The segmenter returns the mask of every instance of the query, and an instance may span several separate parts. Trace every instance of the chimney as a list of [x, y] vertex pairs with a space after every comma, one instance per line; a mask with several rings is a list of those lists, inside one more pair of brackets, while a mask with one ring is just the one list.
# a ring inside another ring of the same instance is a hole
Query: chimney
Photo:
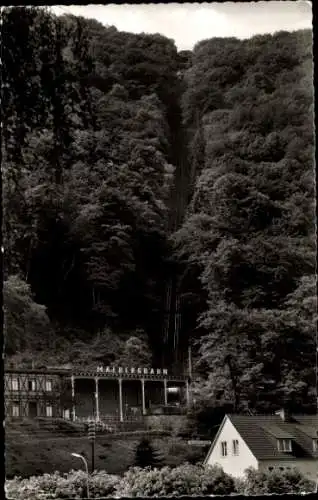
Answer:
[[275, 412], [275, 415], [278, 415], [284, 423], [285, 422], [289, 421], [289, 416], [288, 412], [285, 408], [281, 408], [281, 409]]

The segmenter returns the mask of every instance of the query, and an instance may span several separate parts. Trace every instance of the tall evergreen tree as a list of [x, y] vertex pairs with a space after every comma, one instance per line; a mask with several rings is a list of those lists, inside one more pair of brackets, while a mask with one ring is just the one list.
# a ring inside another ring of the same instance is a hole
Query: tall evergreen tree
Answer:
[[160, 465], [161, 459], [159, 453], [154, 448], [151, 444], [149, 440], [144, 437], [136, 447], [134, 465], [142, 468], [149, 467], [156, 467]]

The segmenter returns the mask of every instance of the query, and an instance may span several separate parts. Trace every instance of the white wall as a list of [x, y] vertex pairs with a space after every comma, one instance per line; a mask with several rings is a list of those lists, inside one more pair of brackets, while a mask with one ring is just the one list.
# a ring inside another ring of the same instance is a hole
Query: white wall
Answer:
[[267, 471], [269, 467], [274, 467], [276, 470], [282, 467], [285, 469], [290, 466], [291, 469], [296, 468], [301, 472], [309, 479], [317, 481], [318, 467], [318, 460], [301, 460], [293, 459], [291, 460], [282, 460], [278, 461], [270, 460], [265, 460], [259, 461], [259, 469], [262, 470]]
[[[227, 417], [226, 419], [223, 428], [218, 437], [211, 454], [206, 463], [207, 466], [211, 465], [220, 465], [226, 473], [236, 477], [244, 477], [244, 471], [251, 466], [258, 470], [258, 463], [256, 458], [251, 452], [233, 425]], [[233, 447], [232, 442], [236, 438], [239, 442], [239, 453], [237, 456], [233, 455]], [[223, 457], [221, 453], [221, 441], [227, 441], [227, 456]]]

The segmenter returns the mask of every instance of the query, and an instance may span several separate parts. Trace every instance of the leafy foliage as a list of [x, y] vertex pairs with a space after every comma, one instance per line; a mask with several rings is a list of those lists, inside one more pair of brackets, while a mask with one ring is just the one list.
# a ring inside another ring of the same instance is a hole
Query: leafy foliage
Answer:
[[237, 481], [238, 492], [247, 495], [272, 494], [277, 494], [292, 493], [296, 494], [314, 492], [315, 490], [315, 483], [305, 478], [297, 469], [293, 469], [284, 471], [271, 471], [273, 472], [257, 471], [254, 469], [248, 469], [246, 472], [246, 476], [243, 481]]
[[314, 220], [312, 43], [310, 31], [284, 32], [244, 40], [215, 38], [201, 42], [191, 51], [177, 52], [174, 42], [160, 35], [122, 33], [95, 21], [71, 16], [56, 17], [43, 8], [13, 7], [2, 9], [3, 124], [2, 155], [4, 198], [6, 353], [21, 361], [30, 358], [36, 349], [38, 364], [46, 364], [50, 354], [56, 363], [73, 363], [161, 364], [165, 335], [174, 334], [176, 354], [166, 342], [171, 358], [183, 358], [191, 341], [198, 379], [195, 384], [195, 397], [200, 412], [207, 405], [220, 408], [272, 410], [283, 403], [291, 408], [314, 409], [315, 272], [316, 245]]
[[30, 286], [16, 275], [11, 275], [4, 283], [3, 287], [5, 308], [4, 307], [6, 336], [5, 343], [5, 350], [8, 356], [28, 349], [32, 350], [32, 347], [40, 347], [41, 343], [47, 347], [50, 343], [50, 323], [47, 315], [45, 306], [39, 304], [34, 301], [31, 293]]
[[[314, 483], [306, 479], [296, 470], [280, 472], [267, 472], [248, 470], [245, 479], [235, 481], [232, 477], [225, 474], [221, 468], [215, 467], [204, 468], [200, 466], [185, 464], [172, 469], [168, 467], [150, 469], [132, 468], [121, 477], [108, 474], [103, 471], [96, 471], [89, 478], [89, 488], [95, 498], [110, 496], [119, 498], [123, 496], [128, 497], [196, 495], [228, 495], [232, 493], [252, 494], [256, 495], [263, 494], [301, 493], [314, 491]], [[39, 500], [43, 498], [86, 498], [86, 473], [82, 471], [71, 471], [65, 474], [57, 473], [31, 477], [27, 479], [15, 478], [6, 482], [7, 497], [19, 500]]]
[[[166, 228], [168, 216], [167, 202], [170, 195], [174, 169], [170, 162], [172, 146], [169, 135], [170, 110], [175, 106], [178, 62], [177, 52], [173, 42], [157, 35], [136, 35], [118, 32], [115, 28], [106, 28], [94, 21], [72, 16], [56, 17], [43, 8], [27, 7], [5, 8], [2, 14], [3, 30], [4, 136], [2, 146], [3, 153], [6, 265], [6, 276], [17, 275], [26, 280], [39, 303], [45, 304], [54, 331], [67, 341], [74, 340], [69, 331], [78, 332], [77, 338], [89, 344], [106, 331], [116, 336], [133, 332], [124, 347], [125, 357], [149, 344], [156, 354], [158, 349], [164, 287], [158, 278], [165, 270], [165, 256], [167, 244]], [[139, 338], [134, 341], [134, 332], [146, 331], [149, 339]], [[151, 361], [146, 348], [144, 357], [147, 364]]]
[[234, 491], [234, 481], [219, 468], [211, 468], [207, 470], [200, 466], [196, 466], [188, 464], [185, 464], [174, 468], [164, 467], [160, 469], [143, 469], [136, 467], [131, 469], [125, 473], [122, 480], [117, 489], [117, 494], [121, 496], [128, 496], [132, 497], [141, 496], [168, 496], [191, 495], [210, 494], [212, 490], [214, 494], [226, 494]]
[[[195, 276], [201, 284], [193, 280], [184, 283], [183, 293], [198, 297], [196, 310], [191, 313], [196, 318], [197, 360], [199, 378], [195, 386], [196, 400], [214, 407], [232, 404], [234, 411], [253, 409], [264, 411], [273, 410], [283, 403], [295, 411], [301, 407], [310, 410], [314, 409], [314, 352], [316, 311], [315, 288], [315, 242], [313, 172], [313, 131], [312, 40], [308, 30], [291, 33], [281, 32], [274, 35], [257, 36], [245, 41], [217, 39], [207, 40], [195, 46], [191, 66], [185, 73], [187, 88], [183, 96], [184, 121], [191, 130], [193, 192], [183, 225], [175, 235], [176, 252], [185, 264], [188, 276]], [[298, 347], [302, 355], [295, 357]], [[205, 305], [201, 301], [205, 291]]]
[[[23, 499], [28, 500], [32, 498], [38, 500], [45, 498], [54, 499], [63, 498], [67, 499], [78, 498], [87, 498], [87, 477], [86, 472], [80, 470], [76, 471], [73, 470], [64, 474], [57, 472], [53, 474], [45, 474], [41, 476], [33, 476], [28, 479], [22, 479], [17, 477], [7, 482], [6, 487], [7, 493], [9, 498], [14, 498], [17, 500]], [[117, 476], [107, 474], [101, 471], [96, 471], [89, 478], [89, 487], [95, 498], [108, 496], [112, 496], [115, 490], [115, 486], [119, 479]]]

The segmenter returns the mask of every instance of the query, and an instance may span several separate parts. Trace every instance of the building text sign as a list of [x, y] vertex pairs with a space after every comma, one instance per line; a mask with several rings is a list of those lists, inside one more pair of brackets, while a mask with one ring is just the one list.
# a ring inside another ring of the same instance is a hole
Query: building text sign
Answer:
[[207, 446], [212, 444], [212, 441], [210, 440], [189, 440], [188, 443], [188, 445], [193, 446], [203, 446], [201, 447]]
[[118, 375], [126, 374], [149, 375], [168, 375], [168, 370], [166, 369], [154, 368], [148, 368], [120, 367], [108, 367], [110, 366], [105, 367], [101, 365], [97, 367], [97, 372], [102, 373]]

